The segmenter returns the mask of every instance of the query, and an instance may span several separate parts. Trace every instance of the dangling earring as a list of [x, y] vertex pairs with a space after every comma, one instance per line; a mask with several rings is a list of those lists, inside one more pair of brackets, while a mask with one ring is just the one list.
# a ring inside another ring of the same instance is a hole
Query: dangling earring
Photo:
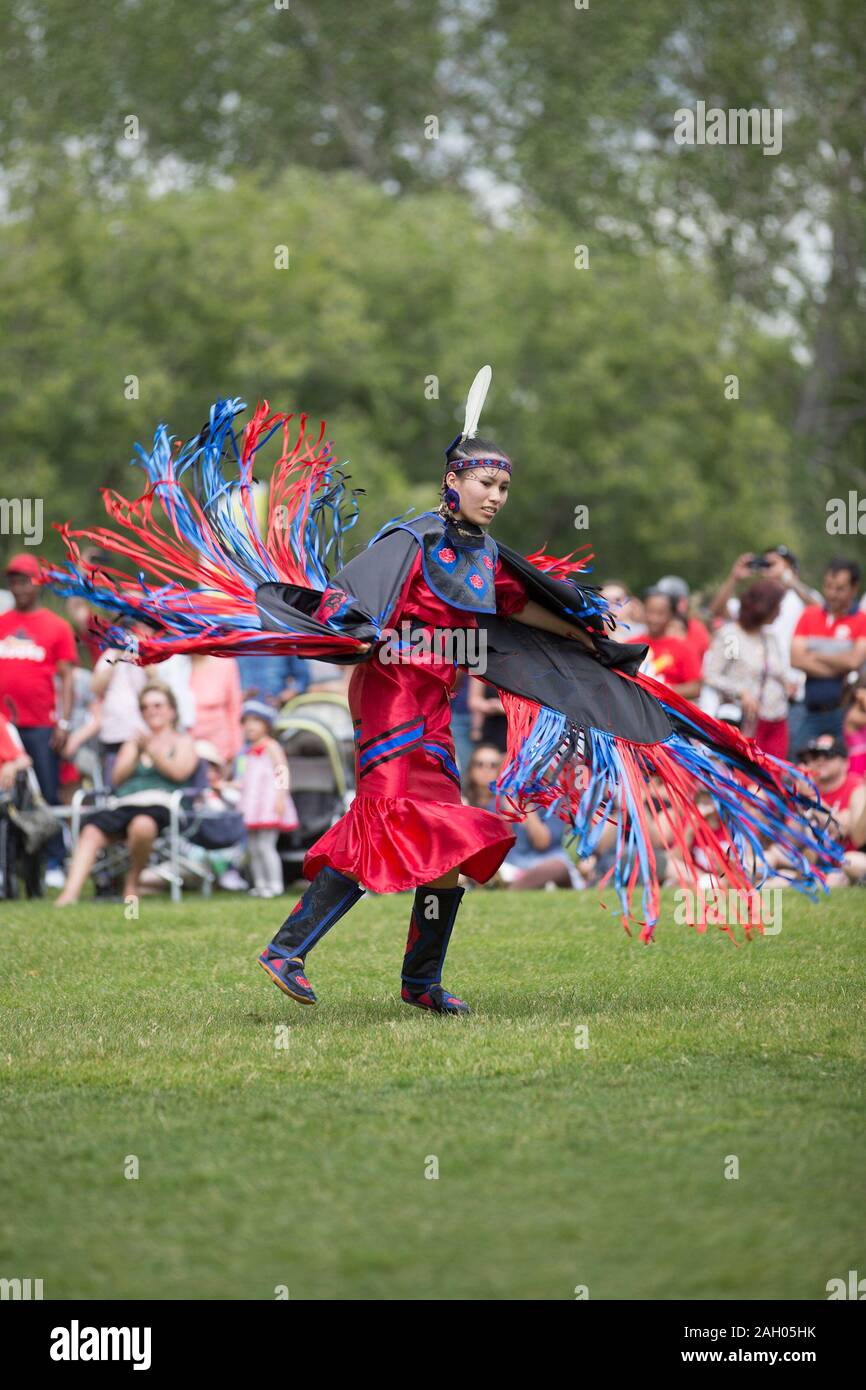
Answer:
[[454, 512], [458, 510], [460, 502], [460, 497], [458, 492], [453, 487], [447, 486], [444, 492], [444, 502], [449, 511]]

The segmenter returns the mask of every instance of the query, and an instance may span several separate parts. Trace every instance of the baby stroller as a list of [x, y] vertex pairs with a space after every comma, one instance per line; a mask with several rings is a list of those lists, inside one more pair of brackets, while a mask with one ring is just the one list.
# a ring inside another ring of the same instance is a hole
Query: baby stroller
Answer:
[[341, 695], [324, 692], [297, 695], [283, 707], [277, 726], [277, 732], [286, 718], [314, 720], [328, 730], [336, 741], [341, 759], [347, 788], [354, 789], [354, 726], [347, 700]]
[[58, 830], [58, 822], [43, 800], [34, 770], [30, 768], [18, 773], [14, 786], [10, 791], [0, 791], [0, 895], [9, 900], [19, 896], [19, 885], [23, 884], [27, 898], [42, 897], [42, 849]]
[[289, 764], [291, 794], [298, 813], [299, 828], [281, 835], [278, 846], [287, 884], [302, 877], [302, 864], [308, 848], [348, 809], [354, 794], [354, 739], [351, 715], [342, 697], [320, 693], [309, 696], [299, 696], [287, 705], [274, 727], [274, 732], [285, 751]]

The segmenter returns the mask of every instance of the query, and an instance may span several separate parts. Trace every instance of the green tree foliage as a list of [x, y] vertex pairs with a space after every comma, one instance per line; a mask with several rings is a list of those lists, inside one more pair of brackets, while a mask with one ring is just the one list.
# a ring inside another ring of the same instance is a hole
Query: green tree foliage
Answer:
[[[708, 525], [728, 553], [742, 535], [759, 489], [755, 521], [826, 555], [825, 500], [866, 486], [863, 121], [866, 104], [866, 34], [857, 0], [631, 0], [629, 4], [554, 0], [540, 8], [515, 0], [371, 0], [352, 8], [337, 0], [213, 0], [206, 6], [167, 0], [10, 0], [0, 11], [0, 141], [10, 327], [7, 430], [12, 449], [33, 441], [33, 468], [71, 500], [83, 476], [116, 480], [131, 439], [164, 415], [196, 429], [201, 400], [220, 390], [279, 393], [339, 423], [339, 444], [377, 474], [371, 513], [421, 486], [432, 440], [480, 359], [493, 360], [499, 393], [490, 404], [516, 444], [529, 449], [542, 422], [581, 465], [582, 486], [623, 520], [622, 567], [636, 570], [651, 548], [668, 567], [707, 564]], [[783, 150], [768, 158], [758, 145], [679, 146], [672, 136], [677, 109], [707, 107], [782, 109]], [[558, 486], [559, 462], [538, 473], [533, 522], [564, 533], [572, 492]], [[672, 536], [653, 541], [659, 508], [650, 501], [665, 479]], [[119, 365], [142, 380], [137, 403], [112, 394]], [[291, 244], [293, 264], [281, 281], [272, 270], [274, 244]], [[417, 381], [440, 374], [442, 400], [424, 401]], [[740, 377], [739, 402], [716, 394], [727, 373]], [[572, 270], [571, 247], [589, 246], [591, 270]]]
[[[115, 182], [127, 179], [137, 162], [182, 161], [192, 175], [248, 167], [272, 173], [289, 161], [328, 170], [353, 168], [374, 180], [390, 179], [406, 187], [425, 175], [412, 153], [422, 138], [424, 116], [441, 109], [448, 97], [435, 76], [445, 40], [441, 4], [418, 5], [409, 0], [377, 0], [350, 8], [341, 0], [216, 0], [186, 5], [178, 0], [84, 0], [8, 0], [0, 10], [0, 48], [6, 80], [0, 83], [0, 160], [13, 164], [33, 149], [42, 160], [68, 152], [71, 140], [89, 156], [95, 169]], [[132, 114], [139, 122], [138, 138], [129, 139], [125, 121]]]
[[[801, 505], [814, 512], [828, 488], [866, 487], [866, 281], [863, 274], [866, 217], [862, 138], [866, 116], [866, 29], [860, 0], [645, 0], [630, 4], [597, 4], [578, 11], [571, 0], [557, 0], [540, 23], [537, 9], [515, 0], [490, 0], [482, 23], [465, 33], [476, 75], [491, 95], [490, 111], [471, 124], [475, 156], [537, 204], [567, 215], [587, 235], [612, 237], [620, 248], [666, 247], [679, 258], [713, 265], [725, 303], [741, 302], [784, 323], [811, 359], [790, 414], [801, 468]], [[675, 113], [702, 100], [707, 108], [782, 111], [782, 149], [768, 157], [759, 144], [676, 144]]]
[[[516, 461], [514, 499], [497, 529], [503, 538], [528, 550], [546, 542], [559, 552], [591, 543], [598, 553], [598, 574], [619, 571], [635, 584], [672, 569], [699, 580], [736, 550], [792, 531], [787, 437], [767, 384], [795, 371], [784, 345], [757, 332], [744, 313], [727, 313], [711, 279], [660, 257], [643, 260], [613, 253], [576, 270], [571, 228], [556, 218], [493, 231], [460, 196], [429, 192], [394, 201], [359, 177], [294, 170], [266, 186], [247, 176], [228, 189], [203, 188], [156, 199], [140, 188], [111, 213], [59, 185], [33, 218], [2, 228], [0, 403], [6, 425], [7, 470], [46, 497], [54, 519], [101, 520], [100, 483], [137, 496], [143, 475], [128, 466], [134, 440], [146, 441], [163, 418], [180, 437], [197, 431], [215, 394], [270, 398], [272, 405], [326, 419], [340, 457], [351, 461], [352, 485], [367, 488], [362, 524], [349, 538], [354, 545], [408, 505], [423, 509], [437, 502], [444, 448], [460, 425], [465, 392], [478, 365], [490, 359], [496, 372], [483, 424], [512, 450]], [[735, 370], [740, 378], [740, 400], [725, 399], [724, 378]], [[575, 528], [579, 506], [589, 507], [589, 531]], [[283, 246], [288, 249], [288, 269], [275, 268]], [[138, 378], [138, 399], [128, 399], [130, 377]]]

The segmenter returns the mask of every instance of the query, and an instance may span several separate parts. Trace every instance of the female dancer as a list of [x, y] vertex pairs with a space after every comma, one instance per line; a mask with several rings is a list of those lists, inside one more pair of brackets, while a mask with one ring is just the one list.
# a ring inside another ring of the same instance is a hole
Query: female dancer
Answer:
[[[537, 807], [566, 821], [582, 855], [589, 855], [608, 821], [617, 823], [616, 859], [610, 871], [628, 927], [636, 885], [642, 888], [642, 939], [649, 940], [660, 907], [649, 825], [657, 816], [652, 779], [660, 777], [668, 793], [663, 814], [677, 840], [684, 887], [700, 881], [695, 849], [717, 875], [751, 896], [770, 838], [787, 845], [792, 882], [812, 893], [839, 854], [814, 819], [793, 769], [638, 671], [647, 649], [605, 636], [614, 619], [596, 591], [575, 582], [584, 561], [522, 554], [493, 540], [488, 529], [508, 499], [514, 464], [504, 452], [476, 434], [491, 374], [488, 366], [478, 373], [468, 399], [464, 428], [448, 447], [439, 509], [388, 523], [359, 555], [342, 566], [342, 535], [357, 519], [357, 502], [346, 508], [345, 474], [334, 466], [329, 447], [306, 442], [306, 416], [290, 450], [287, 416], [269, 417], [264, 403], [238, 442], [231, 424], [242, 403], [218, 401], [203, 432], [176, 456], [163, 426], [150, 456], [139, 450], [152, 486], [135, 504], [106, 492], [107, 511], [135, 540], [104, 529], [82, 532], [60, 527], [74, 565], [70, 572], [49, 568], [45, 578], [62, 592], [81, 593], [103, 608], [149, 622], [155, 635], [136, 644], [135, 659], [150, 663], [182, 650], [228, 655], [281, 652], [356, 664], [348, 695], [355, 726], [357, 794], [347, 814], [311, 847], [303, 865], [311, 884], [258, 961], [281, 990], [305, 1005], [316, 1001], [305, 971], [306, 955], [365, 892], [416, 889], [402, 971], [402, 1000], [435, 1013], [466, 1014], [469, 1006], [441, 986], [442, 967], [461, 898], [459, 872], [483, 882], [495, 873], [514, 840], [497, 815], [462, 804], [448, 713], [456, 673], [453, 637], [480, 639], [475, 674], [500, 691], [508, 722], [508, 750], [496, 787], [499, 812], [512, 820]], [[252, 498], [254, 454], [281, 427], [285, 446], [272, 478], [267, 536], [260, 535]], [[132, 558], [162, 582], [156, 587], [109, 570], [89, 571], [80, 563], [77, 535]], [[708, 834], [694, 803], [699, 790], [710, 795], [728, 834], [724, 842]], [[227, 482], [221, 465], [226, 447], [237, 459], [239, 479]], [[169, 536], [152, 513], [160, 501], [175, 532]], [[195, 497], [179, 483], [185, 472], [193, 478]], [[116, 627], [102, 634], [119, 645]]]
[[[303, 965], [307, 953], [368, 888], [380, 892], [416, 889], [401, 977], [403, 1002], [442, 1013], [468, 1013], [468, 1006], [441, 986], [442, 965], [464, 888], [457, 885], [461, 871], [480, 883], [493, 877], [515, 840], [498, 814], [463, 804], [450, 724], [450, 702], [458, 670], [441, 637], [476, 628], [476, 611], [492, 612], [576, 641], [592, 651], [588, 633], [540, 607], [489, 541], [485, 530], [508, 502], [512, 462], [492, 445], [475, 437], [474, 401], [463, 431], [447, 450], [441, 504], [423, 533], [433, 544], [417, 547], [407, 570], [400, 560], [406, 544], [397, 532], [391, 552], [383, 539], [375, 554], [388, 573], [405, 574], [400, 597], [388, 615], [389, 626], [410, 636], [409, 649], [389, 647], [355, 669], [347, 694], [355, 725], [357, 794], [348, 813], [308, 851], [303, 869], [313, 883], [258, 961], [283, 991], [303, 1003], [316, 1002]], [[325, 593], [314, 616], [325, 623], [339, 611], [353, 585], [364, 582], [365, 556], [345, 566]]]

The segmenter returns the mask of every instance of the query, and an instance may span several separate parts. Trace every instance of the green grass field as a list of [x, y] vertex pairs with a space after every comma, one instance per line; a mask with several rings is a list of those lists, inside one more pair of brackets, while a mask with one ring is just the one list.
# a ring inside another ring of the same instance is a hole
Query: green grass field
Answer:
[[[45, 1298], [273, 1299], [279, 1285], [294, 1299], [572, 1299], [581, 1284], [593, 1299], [826, 1298], [826, 1280], [866, 1266], [863, 1188], [866, 895], [850, 889], [814, 905], [788, 892], [781, 933], [735, 949], [716, 928], [703, 937], [662, 918], [653, 948], [628, 939], [592, 894], [468, 893], [455, 932], [445, 980], [475, 1007], [471, 1020], [433, 1018], [400, 1005], [396, 987], [411, 898], [363, 899], [309, 959], [319, 1007], [296, 1007], [270, 983], [253, 960], [293, 900], [191, 899], [176, 907], [146, 899], [140, 922], [125, 922], [121, 906], [89, 903], [62, 913], [24, 903], [0, 906], [2, 961], [2, 1099], [0, 1276], [43, 1278]], [[128, 1155], [138, 1158], [138, 1180], [123, 1176]], [[723, 1176], [730, 1155], [740, 1160], [737, 1181]], [[575, 1047], [577, 1026], [588, 1025], [588, 1048]]]

